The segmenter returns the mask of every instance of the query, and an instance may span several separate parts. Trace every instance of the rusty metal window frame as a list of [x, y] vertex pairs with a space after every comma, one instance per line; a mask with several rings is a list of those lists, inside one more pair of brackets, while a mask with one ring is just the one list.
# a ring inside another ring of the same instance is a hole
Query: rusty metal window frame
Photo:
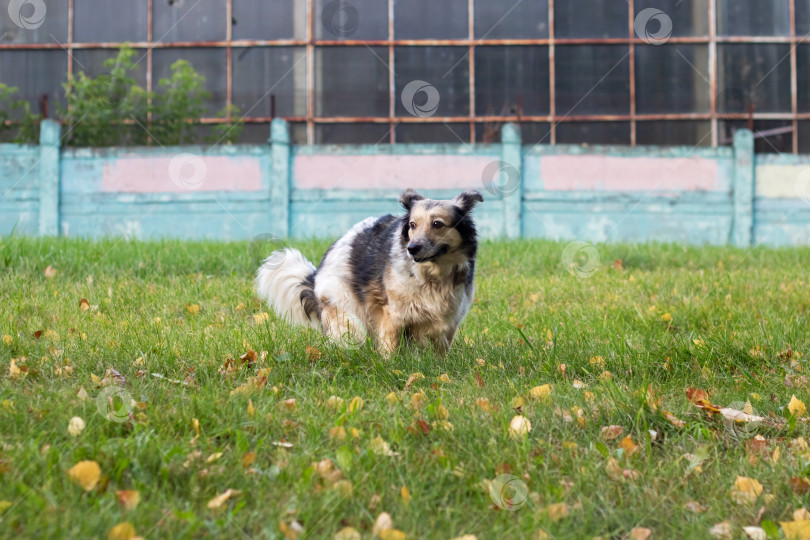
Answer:
[[[232, 36], [232, 14], [233, 0], [226, 0], [226, 39], [222, 41], [168, 42], [153, 41], [153, 0], [147, 0], [147, 42], [129, 42], [133, 48], [146, 50], [146, 90], [153, 90], [153, 50], [165, 48], [224, 48], [226, 52], [226, 105], [232, 105], [233, 81], [232, 53], [234, 48], [257, 47], [300, 47], [305, 49], [307, 84], [306, 115], [285, 117], [290, 122], [306, 124], [307, 144], [314, 144], [316, 124], [365, 123], [389, 124], [389, 143], [396, 142], [396, 125], [402, 123], [448, 123], [469, 125], [469, 142], [476, 142], [476, 124], [512, 122], [540, 122], [550, 124], [549, 144], [556, 144], [556, 126], [562, 122], [630, 122], [630, 146], [636, 146], [636, 128], [639, 121], [670, 120], [702, 120], [711, 122], [711, 146], [719, 146], [719, 122], [725, 120], [779, 120], [792, 122], [792, 153], [799, 153], [798, 122], [810, 119], [810, 113], [799, 113], [798, 107], [797, 45], [810, 42], [809, 36], [796, 36], [796, 0], [789, 0], [790, 36], [718, 36], [717, 31], [717, 0], [708, 0], [708, 36], [669, 36], [666, 44], [702, 44], [708, 46], [710, 100], [710, 112], [704, 113], [641, 114], [636, 113], [636, 79], [635, 50], [637, 45], [647, 45], [646, 41], [635, 35], [634, 25], [635, 13], [634, 0], [628, 0], [628, 34], [626, 38], [556, 38], [554, 24], [555, 0], [548, 1], [548, 37], [540, 39], [475, 39], [475, 0], [468, 0], [468, 36], [464, 39], [403, 40], [394, 37], [394, 0], [388, 0], [388, 40], [315, 40], [315, 0], [306, 0], [306, 19], [306, 39], [257, 40], [234, 40]], [[629, 46], [629, 73], [630, 109], [627, 115], [559, 115], [556, 109], [555, 50], [556, 45], [610, 45]], [[387, 116], [361, 117], [315, 117], [315, 51], [321, 47], [353, 47], [387, 47], [389, 71], [389, 108]], [[480, 45], [539, 45], [548, 47], [549, 61], [549, 115], [540, 115], [476, 115], [476, 99], [475, 48]], [[394, 74], [396, 61], [394, 49], [399, 46], [459, 46], [468, 48], [467, 58], [469, 77], [469, 114], [465, 116], [397, 116]], [[718, 74], [717, 45], [726, 43], [765, 44], [790, 44], [790, 65], [791, 113], [719, 113], [717, 101]], [[117, 49], [122, 43], [91, 43], [74, 41], [74, 0], [68, 0], [68, 43], [0, 43], [0, 50], [66, 50], [68, 77], [72, 77], [74, 70], [73, 51], [85, 49]], [[245, 116], [244, 123], [266, 123], [272, 120], [272, 116]], [[229, 118], [204, 117], [200, 120], [204, 124], [225, 123]]]

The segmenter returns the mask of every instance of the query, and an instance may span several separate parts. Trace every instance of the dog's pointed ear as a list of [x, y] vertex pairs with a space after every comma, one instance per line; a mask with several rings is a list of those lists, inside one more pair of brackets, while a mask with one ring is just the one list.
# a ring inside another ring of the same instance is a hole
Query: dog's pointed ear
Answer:
[[475, 190], [466, 190], [455, 197], [451, 202], [456, 206], [462, 209], [466, 213], [472, 210], [478, 202], [483, 202], [484, 200], [481, 194]]
[[414, 202], [425, 199], [422, 195], [410, 188], [408, 188], [399, 196], [399, 201], [406, 210], [410, 211], [412, 206]]

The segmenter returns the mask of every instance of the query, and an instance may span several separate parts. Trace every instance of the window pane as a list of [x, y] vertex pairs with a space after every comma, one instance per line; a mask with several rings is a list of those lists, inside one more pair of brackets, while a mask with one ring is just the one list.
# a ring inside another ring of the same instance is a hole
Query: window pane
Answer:
[[205, 89], [211, 93], [211, 98], [206, 102], [210, 114], [214, 115], [226, 106], [226, 51], [222, 49], [203, 48], [199, 49], [184, 49], [158, 49], [153, 51], [153, 89], [159, 93], [161, 90], [158, 83], [161, 78], [169, 78], [171, 74], [171, 64], [180, 59], [186, 59], [199, 74], [205, 77]]
[[[519, 124], [523, 144], [550, 144], [550, 124], [545, 122], [522, 122]], [[504, 124], [500, 122], [485, 122], [476, 124], [476, 142], [481, 143], [488, 144], [501, 142], [501, 131]]]
[[708, 45], [665, 45], [659, 46], [645, 45], [636, 47], [636, 96], [637, 112], [641, 114], [650, 113], [674, 113], [709, 112]]
[[548, 48], [544, 46], [480, 46], [475, 49], [476, 97], [476, 115], [516, 115], [520, 104], [524, 115], [540, 115], [549, 113], [549, 67]]
[[810, 112], [810, 45], [799, 45], [797, 48], [797, 65], [798, 87], [798, 110], [801, 112]]
[[696, 146], [711, 146], [711, 123], [707, 121], [638, 121], [636, 127], [637, 145], [673, 145]]
[[147, 0], [75, 0], [74, 11], [74, 40], [78, 42], [108, 42], [147, 41]]
[[[708, 36], [708, 0], [635, 0], [634, 4], [635, 14], [635, 24], [643, 26], [643, 19], [639, 19], [643, 10], [650, 9], [655, 9], [664, 13], [671, 23], [671, 36]], [[660, 20], [653, 18], [647, 18], [648, 23], [645, 30], [654, 35], [661, 31]], [[648, 16], [653, 12], [648, 12], [644, 15]], [[644, 39], [644, 35], [637, 36]]]
[[719, 112], [733, 112], [719, 107], [728, 107], [736, 103], [734, 96], [743, 95], [746, 100], [754, 104], [755, 112], [791, 112], [789, 44], [719, 44], [718, 49], [718, 94], [723, 100], [718, 99]]
[[388, 2], [377, 0], [316, 0], [315, 14], [316, 18], [314, 22], [316, 39], [325, 40], [339, 40], [343, 39], [362, 40], [384, 40], [388, 38], [389, 31], [388, 24]]
[[[396, 86], [396, 115], [401, 116], [456, 116], [469, 114], [469, 60], [467, 47], [420, 47], [396, 47], [395, 52]], [[428, 84], [428, 86], [420, 85], [420, 81]], [[438, 100], [433, 107], [434, 97]], [[407, 110], [403, 100], [409, 105]]]
[[269, 116], [271, 112], [271, 96], [275, 96], [276, 116], [306, 116], [307, 103], [306, 64], [306, 53], [304, 47], [261, 47], [259, 48], [235, 48], [232, 53], [233, 69], [233, 82], [232, 95], [233, 103], [239, 107], [242, 114], [250, 117]]
[[470, 131], [469, 124], [455, 123], [421, 124], [400, 124], [396, 126], [396, 143], [466, 143], [470, 141]]
[[0, 81], [9, 86], [18, 87], [19, 91], [14, 97], [18, 99], [25, 99], [29, 101], [32, 112], [40, 112], [39, 102], [42, 95], [48, 95], [49, 113], [52, 117], [56, 110], [56, 103], [65, 104], [64, 93], [62, 85], [66, 80], [67, 66], [67, 53], [63, 51], [5, 51], [0, 52], [1, 61], [0, 66]]
[[0, 43], [67, 43], [68, 31], [68, 0], [50, 0], [38, 9], [33, 2], [22, 3], [18, 12], [9, 12], [10, 0], [0, 2]]
[[232, 0], [232, 35], [234, 40], [244, 40], [305, 39], [307, 34], [306, 25], [306, 3], [294, 0], [274, 0], [270, 3], [266, 0]]
[[[107, 60], [116, 58], [118, 51], [106, 49], [78, 49], [73, 52], [74, 59], [73, 66], [73, 72], [77, 73], [81, 71], [85, 72], [88, 76], [93, 77], [103, 73], [110, 74], [110, 68], [105, 68], [103, 63]], [[132, 61], [137, 65], [129, 74], [136, 82], [141, 87], [146, 88], [147, 51], [143, 49], [137, 49]]]
[[389, 116], [389, 73], [387, 65], [388, 51], [382, 47], [330, 47], [316, 49], [315, 60], [315, 115], [321, 116]]
[[803, 121], [799, 123], [799, 153], [806, 154], [810, 154], [810, 121]]
[[506, 2], [487, 0], [476, 0], [474, 8], [475, 12], [475, 37], [481, 39], [535, 39], [548, 37], [548, 0], [536, 0], [517, 2]]
[[[755, 138], [754, 145], [755, 153], [792, 153], [792, 133], [786, 133]], [[734, 134], [738, 129], [748, 129], [748, 120], [731, 120], [729, 121], [721, 121], [719, 124], [721, 145], [732, 145]], [[766, 121], [760, 120], [755, 120], [754, 125], [754, 132], [761, 132], [780, 128], [791, 127], [793, 122], [786, 120], [770, 120]]]
[[270, 137], [270, 123], [245, 123], [238, 141], [239, 143], [262, 144], [267, 144]]
[[226, 5], [225, 1], [179, 0], [170, 1], [155, 1], [153, 5], [153, 40], [163, 42], [204, 41], [221, 41], [226, 39]]
[[591, 0], [567, 0], [563, 2], [555, 2], [555, 37], [560, 38], [625, 38], [629, 37], [628, 10], [626, 2], [595, 2]]
[[774, 35], [783, 36], [790, 35], [790, 21], [789, 0], [769, 0], [765, 3], [761, 0], [718, 0], [717, 12], [718, 35], [757, 35], [770, 36]]
[[379, 124], [360, 123], [356, 124], [317, 124], [315, 127], [315, 144], [340, 144], [344, 143], [355, 144], [388, 144], [390, 141], [390, 126], [387, 124]]
[[621, 45], [599, 46], [557, 46], [556, 51], [556, 111], [558, 115], [601, 114], [629, 114], [629, 51], [627, 46]]
[[556, 139], [558, 144], [618, 144], [623, 145], [630, 144], [630, 124], [626, 122], [564, 122], [557, 125], [556, 130]]
[[468, 37], [469, 32], [468, 17], [468, 0], [394, 0], [394, 13], [395, 35], [396, 39], [455, 39]]
[[796, 0], [796, 32], [798, 36], [807, 36], [810, 32], [810, 0]]

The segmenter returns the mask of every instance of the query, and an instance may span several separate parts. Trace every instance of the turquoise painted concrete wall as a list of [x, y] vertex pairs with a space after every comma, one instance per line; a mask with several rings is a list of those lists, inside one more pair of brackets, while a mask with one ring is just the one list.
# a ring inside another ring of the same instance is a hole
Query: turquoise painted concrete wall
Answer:
[[396, 197], [408, 186], [434, 198], [451, 198], [463, 189], [479, 189], [486, 200], [475, 213], [483, 237], [536, 237], [594, 242], [651, 240], [738, 245], [810, 245], [810, 156], [754, 155], [752, 133], [738, 131], [732, 148], [566, 146], [523, 145], [516, 125], [504, 125], [501, 144], [433, 144], [310, 146], [291, 146], [287, 123], [275, 120], [267, 145], [60, 149], [60, 126], [52, 121], [43, 122], [39, 146], [0, 145], [0, 234], [203, 238], [242, 239], [257, 237], [337, 237], [364, 217], [400, 212]]

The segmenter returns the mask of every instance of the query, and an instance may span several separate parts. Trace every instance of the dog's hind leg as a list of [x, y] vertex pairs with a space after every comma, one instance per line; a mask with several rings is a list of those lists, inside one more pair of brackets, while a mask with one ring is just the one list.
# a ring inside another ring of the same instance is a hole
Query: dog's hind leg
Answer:
[[377, 343], [379, 351], [387, 358], [396, 350], [399, 345], [401, 334], [401, 328], [395, 323], [388, 310], [384, 308], [377, 322], [376, 328], [377, 332]]
[[356, 317], [340, 309], [323, 297], [320, 300], [322, 308], [321, 311], [321, 323], [324, 334], [332, 341], [343, 347], [349, 348], [359, 346], [365, 341], [366, 331], [361, 321]]

